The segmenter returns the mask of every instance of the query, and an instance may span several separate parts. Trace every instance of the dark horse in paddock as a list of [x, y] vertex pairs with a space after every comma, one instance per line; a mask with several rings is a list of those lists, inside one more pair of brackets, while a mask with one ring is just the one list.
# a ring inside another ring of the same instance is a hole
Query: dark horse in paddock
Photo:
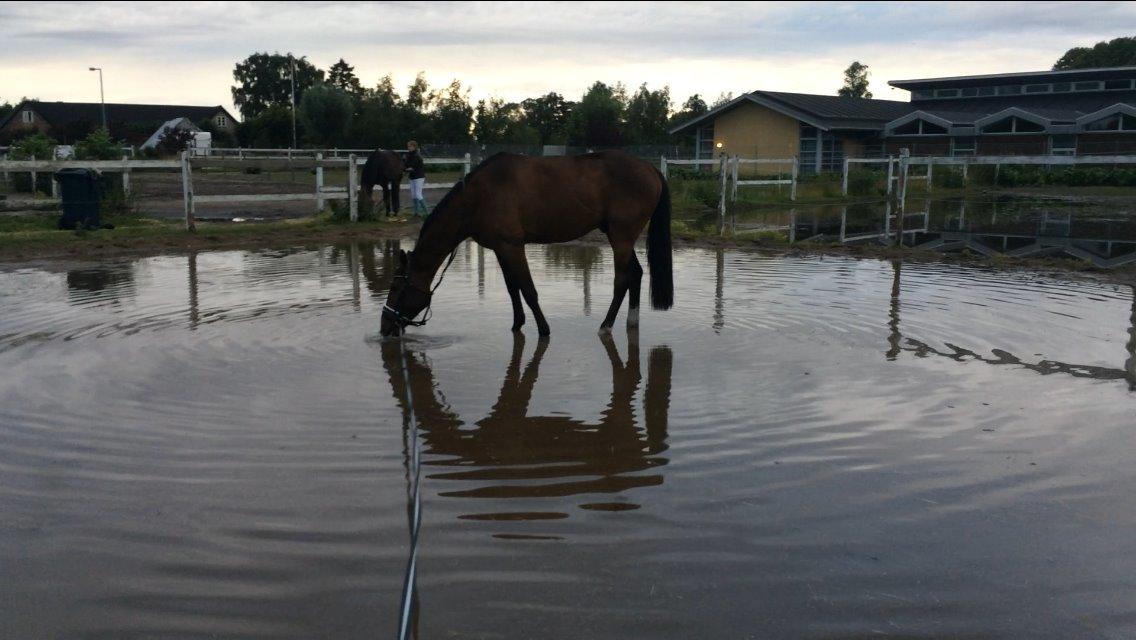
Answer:
[[382, 315], [381, 332], [383, 336], [398, 335], [430, 304], [433, 280], [443, 264], [461, 242], [470, 238], [496, 253], [513, 306], [513, 331], [519, 330], [526, 320], [521, 303], [522, 294], [536, 321], [540, 335], [550, 335], [549, 326], [541, 310], [524, 251], [526, 243], [551, 243], [572, 241], [598, 228], [607, 235], [614, 253], [615, 276], [613, 300], [599, 331], [610, 332], [625, 295], [629, 295], [628, 328], [638, 327], [642, 269], [634, 249], [635, 241], [650, 221], [647, 244], [652, 308], [667, 309], [673, 305], [673, 294], [669, 189], [661, 173], [648, 163], [620, 151], [607, 151], [572, 157], [532, 157], [500, 153], [487, 159], [448, 192], [423, 224], [414, 252], [400, 252], [399, 263]]
[[375, 185], [381, 186], [386, 216], [396, 215], [400, 208], [399, 195], [400, 184], [404, 169], [404, 163], [402, 158], [398, 153], [389, 150], [377, 149], [368, 158], [361, 173], [360, 200], [365, 211], [370, 211], [372, 204], [372, 196]]

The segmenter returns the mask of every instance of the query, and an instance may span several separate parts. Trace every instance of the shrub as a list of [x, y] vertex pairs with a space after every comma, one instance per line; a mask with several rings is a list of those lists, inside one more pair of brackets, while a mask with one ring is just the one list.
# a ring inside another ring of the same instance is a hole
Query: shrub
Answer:
[[[40, 132], [21, 138], [13, 147], [10, 153], [10, 157], [15, 160], [27, 160], [33, 158], [41, 160], [52, 159], [57, 141]], [[51, 193], [52, 172], [37, 172], [35, 190], [31, 182], [31, 174], [22, 172], [13, 174], [13, 186], [16, 191], [28, 193], [36, 192]]]
[[159, 154], [165, 156], [177, 155], [186, 150], [192, 143], [194, 139], [194, 134], [191, 130], [167, 127], [159, 138], [156, 147]]
[[877, 191], [876, 183], [880, 178], [878, 172], [862, 170], [853, 170], [849, 172], [848, 181], [848, 195], [859, 196], [874, 195]]
[[122, 158], [123, 142], [113, 140], [106, 129], [99, 128], [75, 145], [76, 159], [93, 160], [113, 160]]

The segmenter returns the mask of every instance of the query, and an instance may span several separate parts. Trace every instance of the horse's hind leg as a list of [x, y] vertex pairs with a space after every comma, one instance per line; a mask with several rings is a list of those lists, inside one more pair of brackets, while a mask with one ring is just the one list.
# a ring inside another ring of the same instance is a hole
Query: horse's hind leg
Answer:
[[638, 259], [632, 248], [628, 268], [628, 283], [629, 305], [627, 320], [627, 326], [628, 330], [634, 330], [638, 328], [639, 324], [639, 315], [641, 284], [644, 272]]
[[505, 258], [500, 251], [494, 253], [498, 260], [512, 304], [514, 320], [511, 331], [519, 331], [525, 322], [525, 315], [521, 300], [520, 290]]
[[532, 312], [538, 328], [539, 335], [544, 336], [550, 335], [550, 328], [538, 304], [538, 295], [532, 279], [524, 252], [523, 245], [509, 245], [506, 247], [498, 250], [498, 256], [504, 263]]
[[400, 210], [400, 185], [401, 177], [397, 177], [390, 182], [391, 190], [391, 202], [393, 210], [393, 214], [397, 216]]
[[[638, 322], [638, 309], [639, 283], [641, 279], [642, 271], [634, 254], [634, 245], [630, 242], [617, 242], [613, 240], [611, 243], [613, 248], [615, 272], [613, 300], [599, 330], [602, 333], [610, 332], [620, 308], [633, 280], [635, 281], [635, 290], [632, 299], [635, 314], [634, 319], [635, 327]], [[628, 322], [632, 327], [632, 316], [629, 311]], [[633, 259], [635, 267], [631, 267]]]
[[383, 200], [385, 212], [385, 216], [390, 217], [392, 212], [391, 209], [391, 196], [389, 188], [387, 184], [383, 183], [381, 187], [383, 194]]

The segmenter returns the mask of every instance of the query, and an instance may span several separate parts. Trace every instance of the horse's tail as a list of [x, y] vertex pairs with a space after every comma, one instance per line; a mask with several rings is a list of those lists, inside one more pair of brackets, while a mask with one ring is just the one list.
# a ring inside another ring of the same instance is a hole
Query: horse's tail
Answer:
[[647, 254], [650, 271], [650, 285], [651, 301], [653, 309], [664, 310], [673, 306], [673, 285], [671, 223], [671, 206], [669, 188], [666, 180], [656, 168], [662, 187], [660, 197], [650, 220], [647, 244]]

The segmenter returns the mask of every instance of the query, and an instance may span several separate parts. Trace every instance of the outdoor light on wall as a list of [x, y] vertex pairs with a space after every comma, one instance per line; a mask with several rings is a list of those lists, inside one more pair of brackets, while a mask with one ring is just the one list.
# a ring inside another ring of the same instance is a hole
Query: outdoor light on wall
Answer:
[[719, 149], [723, 148], [724, 144], [724, 143], [720, 141], [715, 143], [715, 147]]

